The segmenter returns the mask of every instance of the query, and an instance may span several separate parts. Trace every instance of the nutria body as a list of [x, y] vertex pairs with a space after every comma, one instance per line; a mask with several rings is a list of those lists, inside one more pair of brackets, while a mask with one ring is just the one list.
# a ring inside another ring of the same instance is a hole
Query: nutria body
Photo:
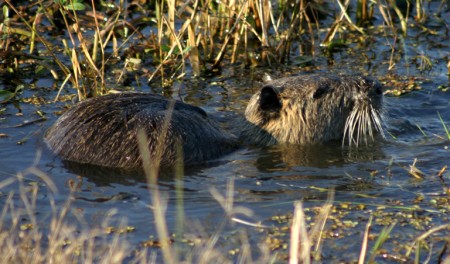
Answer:
[[[236, 137], [225, 131], [200, 108], [177, 101], [172, 101], [162, 96], [152, 94], [136, 93], [125, 93], [121, 94], [112, 94], [83, 101], [64, 113], [46, 133], [45, 140], [51, 150], [65, 160], [108, 167], [125, 168], [136, 168], [141, 166], [141, 162], [137, 138], [138, 129], [143, 129], [148, 137], [148, 145], [152, 160], [157, 152], [158, 140], [163, 139], [161, 162], [161, 166], [169, 166], [175, 163], [180, 154], [181, 149], [184, 154], [184, 163], [188, 165], [202, 162], [219, 157], [236, 148]], [[164, 122], [170, 118], [167, 124], [164, 129]]]
[[[143, 129], [147, 135], [150, 154], [153, 160], [157, 151], [158, 141], [163, 137], [161, 166], [172, 166], [179, 156], [179, 149], [183, 149], [185, 165], [190, 165], [219, 157], [237, 148], [238, 138], [225, 131], [200, 108], [177, 101], [173, 101], [157, 95], [138, 93], [123, 93], [103, 96], [81, 102], [62, 115], [45, 135], [45, 140], [52, 150], [66, 160], [109, 167], [134, 168], [142, 166], [136, 135], [139, 129]], [[381, 131], [380, 112], [382, 100], [382, 91], [379, 83], [369, 78], [349, 76], [327, 76], [314, 74], [305, 76], [290, 77], [276, 80], [266, 85], [251, 98], [245, 113], [245, 119], [237, 125], [241, 144], [266, 146], [280, 143], [307, 144], [323, 143], [332, 140], [341, 140], [353, 146], [373, 138], [373, 132]], [[165, 135], [164, 123], [170, 117]], [[171, 101], [174, 111], [169, 110]]]
[[349, 145], [357, 145], [362, 141], [366, 142], [373, 139], [373, 133], [377, 131], [381, 132], [380, 113], [382, 102], [382, 87], [378, 82], [367, 77], [353, 76], [338, 76], [314, 74], [310, 75], [282, 78], [265, 85], [262, 89], [252, 96], [245, 112], [246, 121], [240, 129], [242, 139], [253, 144], [265, 146], [282, 143], [297, 144], [309, 144], [322, 143], [332, 140], [341, 140]]

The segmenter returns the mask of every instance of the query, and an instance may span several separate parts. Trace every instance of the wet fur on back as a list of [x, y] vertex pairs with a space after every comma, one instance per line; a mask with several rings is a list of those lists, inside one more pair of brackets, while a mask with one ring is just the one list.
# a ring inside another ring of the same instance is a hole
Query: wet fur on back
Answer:
[[[45, 141], [54, 152], [66, 160], [109, 167], [131, 168], [140, 167], [141, 163], [136, 134], [139, 129], [144, 129], [149, 140], [148, 145], [152, 160], [155, 156], [157, 143], [161, 137], [163, 124], [167, 116], [170, 99], [157, 95], [138, 93], [125, 93], [121, 94], [114, 94], [98, 97], [81, 102], [69, 110], [55, 122], [45, 135]], [[175, 101], [165, 137], [162, 153], [161, 166], [169, 166], [174, 164], [179, 157], [179, 149], [183, 150], [185, 164], [195, 164], [216, 158], [229, 152], [236, 148], [237, 138], [225, 131], [200, 108], [183, 103], [179, 101]]]

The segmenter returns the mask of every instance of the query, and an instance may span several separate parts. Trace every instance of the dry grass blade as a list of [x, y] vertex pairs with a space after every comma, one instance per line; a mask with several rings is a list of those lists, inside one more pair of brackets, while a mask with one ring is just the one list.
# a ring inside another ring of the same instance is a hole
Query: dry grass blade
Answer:
[[450, 75], [450, 58], [447, 64], [448, 75]]
[[235, 19], [235, 22], [232, 27], [227, 34], [220, 50], [214, 61], [213, 68], [217, 68], [221, 62], [225, 53], [225, 50], [228, 46], [229, 42], [231, 39], [233, 35], [233, 34], [240, 23], [242, 15], [247, 9], [247, 5], [245, 5], [241, 7], [238, 14]]
[[360, 33], [364, 35], [365, 35], [364, 31], [359, 27], [354, 24], [351, 19], [347, 12], [350, 2], [349, 0], [346, 0], [344, 4], [344, 5], [339, 1], [337, 1], [338, 4], [341, 10], [341, 15], [339, 19], [340, 22], [344, 17], [345, 17], [348, 22], [351, 26], [352, 27]]
[[[65, 66], [53, 51], [48, 43], [41, 35], [36, 32], [34, 34], [36, 35], [39, 40], [46, 48], [54, 60], [55, 62], [65, 74], [66, 76], [70, 74], [70, 70]], [[11, 4], [10, 0], [5, 0], [5, 1], [8, 5], [20, 18], [30, 30], [33, 30], [33, 26], [30, 25], [25, 17], [23, 17], [22, 13], [15, 8], [15, 5]]]
[[368, 19], [367, 5], [367, 1], [365, 0], [358, 0], [357, 3], [357, 15], [356, 13], [357, 20], [361, 21], [360, 23], [364, 22], [362, 21], [367, 21]]
[[415, 239], [411, 244], [405, 255], [407, 256], [405, 257], [409, 257], [412, 251], [415, 247], [419, 245], [419, 243], [431, 235], [440, 231], [445, 230], [450, 228], [450, 224], [445, 224], [433, 228], [424, 233]]
[[329, 191], [326, 203], [320, 208], [320, 213], [317, 219], [315, 224], [310, 231], [309, 234], [310, 239], [313, 244], [315, 240], [315, 245], [313, 255], [315, 261], [320, 261], [321, 254], [322, 238], [327, 220], [330, 213], [333, 205], [334, 195], [334, 190], [330, 190], [332, 191]]
[[227, 191], [225, 196], [224, 196], [216, 189], [214, 187], [210, 188], [210, 192], [213, 197], [221, 206], [229, 218], [232, 219], [235, 215], [240, 214], [250, 217], [253, 215], [253, 212], [247, 208], [240, 206], [234, 206], [234, 195], [233, 197], [234, 189], [234, 178], [230, 178], [227, 182]]
[[257, 0], [256, 3], [258, 15], [261, 24], [262, 36], [261, 41], [262, 45], [268, 47], [269, 45], [269, 38], [268, 29], [270, 14], [271, 10], [270, 9], [269, 1], [267, 0]]
[[372, 225], [373, 216], [372, 212], [367, 223], [366, 228], [364, 234], [363, 242], [362, 242], [360, 255], [358, 263], [360, 264], [364, 264], [365, 258], [367, 251], [367, 247], [369, 234], [371, 225]]
[[447, 165], [443, 166], [441, 170], [437, 173], [437, 176], [441, 178], [443, 177], [443, 173], [447, 170]]
[[294, 214], [293, 221], [291, 229], [290, 252], [289, 263], [294, 264], [300, 263], [306, 264], [310, 264], [310, 249], [311, 245], [307, 230], [306, 229], [306, 223], [302, 203], [297, 201], [294, 205]]
[[174, 33], [175, 26], [176, 0], [166, 0], [166, 1], [168, 8], [168, 17], [166, 22], [168, 27], [167, 30], [168, 30], [166, 34], [170, 37], [170, 42], [172, 46], [173, 44], [174, 46], [175, 42], [179, 42], [179, 40]]
[[336, 20], [330, 28], [327, 34], [324, 39], [320, 45], [323, 46], [327, 46], [331, 44], [333, 39], [334, 39], [335, 35], [339, 28], [341, 20]]
[[[407, 25], [409, 14], [403, 15], [402, 11], [399, 8], [396, 3], [396, 1], [390, 1], [390, 3], [396, 14], [397, 15], [400, 22], [404, 37], [405, 36], [407, 35]], [[408, 1], [406, 1], [407, 6], [408, 6], [407, 10], [409, 10], [409, 5], [410, 5]]]
[[159, 172], [161, 159], [164, 151], [164, 146], [169, 125], [172, 117], [172, 113], [176, 102], [173, 99], [168, 105], [165, 118], [161, 130], [161, 135], [156, 143], [155, 152], [152, 159], [148, 146], [149, 142], [146, 134], [143, 129], [139, 129], [137, 136], [138, 144], [144, 170], [149, 184], [150, 184], [149, 191], [152, 198], [153, 211], [155, 215], [155, 223], [157, 232], [159, 237], [164, 260], [167, 263], [174, 263], [177, 258], [170, 244], [170, 239], [165, 217], [165, 211], [166, 205], [161, 196], [158, 186], [157, 180]]
[[[121, 263], [131, 253], [126, 242], [120, 239], [118, 235], [106, 235], [103, 228], [109, 225], [109, 218], [104, 219], [100, 224], [102, 228], [88, 227], [86, 223], [73, 207], [73, 192], [63, 204], [57, 204], [53, 197], [55, 185], [45, 173], [35, 168], [26, 169], [25, 174], [20, 173], [10, 180], [18, 183], [20, 200], [12, 191], [4, 201], [4, 205], [0, 218], [0, 252], [3, 263], [86, 263]], [[51, 210], [49, 215], [42, 214], [42, 202], [48, 200]], [[35, 176], [45, 181], [45, 185], [37, 184], [30, 184], [30, 179]], [[41, 190], [41, 186], [51, 187], [47, 190]], [[111, 210], [106, 215], [114, 215], [115, 211]], [[143, 258], [136, 258], [135, 262], [140, 262]], [[40, 195], [40, 192], [46, 192], [45, 196]], [[82, 226], [76, 225], [74, 221]]]
[[200, 62], [199, 53], [196, 41], [195, 35], [195, 31], [193, 23], [189, 20], [188, 31], [188, 44], [190, 47], [189, 59], [191, 64], [192, 69], [194, 76], [199, 76], [201, 72], [200, 71]]
[[409, 171], [408, 171], [410, 175], [417, 179], [422, 179], [426, 176], [425, 175], [421, 170], [416, 167], [417, 158], [415, 158], [412, 165], [408, 166], [410, 167]]
[[334, 37], [336, 33], [339, 29], [343, 19], [346, 18], [346, 19], [351, 26], [362, 34], [365, 34], [364, 31], [353, 23], [347, 13], [347, 10], [349, 6], [350, 2], [349, 0], [346, 0], [344, 4], [343, 4], [339, 1], [337, 1], [338, 4], [341, 10], [341, 13], [339, 17], [338, 17], [330, 28], [329, 32], [327, 34], [321, 44], [321, 46], [327, 46], [331, 44]]
[[270, 228], [270, 226], [262, 225], [259, 221], [258, 223], [254, 223], [240, 219], [236, 217], [232, 217], [231, 220], [237, 223], [238, 223], [249, 226], [253, 227], [262, 228]]

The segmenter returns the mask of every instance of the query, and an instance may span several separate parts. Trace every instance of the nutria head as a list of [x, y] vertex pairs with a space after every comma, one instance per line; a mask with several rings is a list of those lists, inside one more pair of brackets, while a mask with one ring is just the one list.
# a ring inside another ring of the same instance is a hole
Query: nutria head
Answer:
[[258, 92], [252, 96], [245, 112], [246, 120], [241, 131], [241, 138], [245, 141], [257, 145], [271, 145], [279, 143], [306, 144], [322, 143], [332, 140], [341, 140], [349, 145], [357, 145], [363, 142], [367, 142], [374, 138], [374, 132], [382, 132], [380, 113], [383, 95], [381, 85], [377, 82], [366, 77], [346, 76], [328, 76], [316, 74], [311, 75], [291, 77], [276, 80], [266, 85]]

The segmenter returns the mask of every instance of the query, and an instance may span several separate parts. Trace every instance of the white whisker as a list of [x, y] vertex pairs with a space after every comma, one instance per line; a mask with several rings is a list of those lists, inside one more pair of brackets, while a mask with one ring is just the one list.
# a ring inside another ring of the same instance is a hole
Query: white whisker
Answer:
[[357, 147], [360, 143], [364, 141], [367, 146], [371, 140], [374, 140], [375, 136], [375, 132], [379, 132], [384, 138], [385, 136], [382, 129], [380, 113], [371, 104], [366, 107], [355, 107], [348, 117], [345, 123], [343, 136], [342, 141], [343, 146], [348, 139], [348, 145], [350, 146], [354, 145]]

